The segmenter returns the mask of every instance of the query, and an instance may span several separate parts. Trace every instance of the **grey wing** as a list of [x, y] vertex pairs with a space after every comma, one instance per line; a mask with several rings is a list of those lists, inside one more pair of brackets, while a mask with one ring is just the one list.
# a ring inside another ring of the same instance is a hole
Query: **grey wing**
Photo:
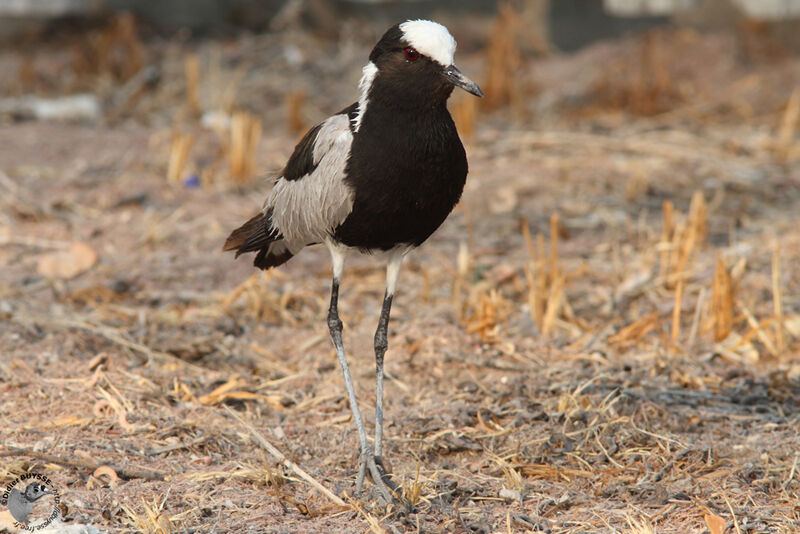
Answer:
[[26, 499], [24, 494], [14, 487], [9, 494], [7, 503], [9, 511], [14, 519], [21, 523], [26, 523], [29, 515], [33, 508], [33, 504]]
[[282, 177], [277, 180], [264, 205], [263, 213], [271, 212], [272, 228], [283, 237], [281, 245], [293, 254], [309, 244], [324, 241], [351, 213], [353, 206], [353, 193], [344, 181], [346, 167], [353, 139], [348, 114], [342, 113], [333, 116], [321, 123], [308, 155], [311, 164], [306, 166], [306, 173], [299, 177], [291, 176], [288, 165]]

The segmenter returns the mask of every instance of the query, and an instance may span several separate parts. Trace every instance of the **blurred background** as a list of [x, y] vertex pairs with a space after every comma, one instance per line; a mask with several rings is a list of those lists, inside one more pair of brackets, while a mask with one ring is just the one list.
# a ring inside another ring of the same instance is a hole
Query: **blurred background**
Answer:
[[[440, 230], [407, 260], [393, 311], [387, 360], [387, 452], [397, 481], [420, 511], [415, 528], [454, 532], [798, 532], [800, 372], [800, 0], [0, 0], [0, 424], [11, 461], [0, 469], [0, 481], [44, 465], [61, 489], [67, 523], [91, 523], [105, 532], [238, 531], [281, 524], [289, 531], [361, 532], [399, 525], [366, 504], [345, 514], [264, 456], [224, 408], [232, 408], [335, 493], [350, 492], [355, 450], [349, 412], [325, 323], [330, 278], [328, 252], [313, 246], [274, 272], [255, 273], [249, 261], [219, 252], [227, 233], [258, 210], [275, 176], [306, 129], [357, 100], [357, 83], [372, 46], [390, 25], [409, 18], [431, 18], [446, 25], [458, 41], [457, 65], [487, 93], [481, 100], [456, 91], [448, 104], [467, 148], [470, 173], [462, 201]], [[371, 258], [352, 257], [345, 272], [340, 310], [357, 390], [370, 423], [374, 369], [371, 342], [383, 295], [384, 268]], [[95, 474], [99, 464], [113, 465], [121, 480]]]
[[[58, 118], [112, 121], [131, 119], [152, 124], [176, 123], [195, 115], [210, 125], [235, 109], [256, 112], [268, 128], [285, 119], [290, 129], [299, 131], [346, 101], [367, 49], [391, 23], [413, 17], [433, 18], [447, 25], [458, 38], [460, 57], [490, 90], [481, 107], [482, 113], [511, 108], [509, 116], [527, 122], [571, 114], [616, 110], [639, 115], [656, 115], [702, 99], [719, 102], [733, 97], [718, 94], [747, 73], [790, 59], [800, 46], [797, 28], [800, 4], [792, 0], [514, 0], [510, 1], [328, 0], [7, 0], [0, 4], [0, 37], [3, 41], [1, 110], [6, 118]], [[786, 104], [786, 87], [773, 87], [750, 104], [757, 116]], [[735, 86], [736, 98], [747, 98], [748, 88]], [[180, 106], [186, 107], [187, 117], [178, 116]], [[170, 97], [183, 92], [186, 102]], [[551, 61], [568, 55], [571, 61]]]

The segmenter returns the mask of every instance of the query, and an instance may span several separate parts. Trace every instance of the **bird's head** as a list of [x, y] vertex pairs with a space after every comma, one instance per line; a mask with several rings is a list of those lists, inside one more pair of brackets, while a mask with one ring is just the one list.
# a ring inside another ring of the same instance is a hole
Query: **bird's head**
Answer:
[[25, 490], [25, 496], [27, 500], [31, 502], [35, 502], [43, 496], [53, 494], [53, 492], [47, 489], [45, 485], [38, 482], [35, 482], [28, 485]]
[[408, 103], [416, 101], [438, 103], [447, 99], [455, 86], [459, 87], [472, 94], [482, 97], [483, 93], [476, 83], [463, 74], [454, 64], [456, 41], [443, 25], [428, 20], [410, 20], [390, 27], [371, 52], [370, 61], [364, 69], [364, 78], [362, 78], [362, 90], [367, 89], [374, 83], [402, 98]]

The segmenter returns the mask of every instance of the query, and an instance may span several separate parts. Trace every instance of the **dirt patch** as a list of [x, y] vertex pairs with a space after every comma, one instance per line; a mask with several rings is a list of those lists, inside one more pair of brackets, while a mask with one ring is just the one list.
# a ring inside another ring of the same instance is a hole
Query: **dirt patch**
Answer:
[[[330, 275], [326, 251], [312, 247], [274, 273], [254, 274], [248, 261], [220, 253], [225, 235], [260, 206], [271, 172], [281, 166], [297, 138], [283, 124], [284, 79], [331, 81], [325, 96], [309, 91], [305, 112], [309, 124], [351, 102], [365, 45], [329, 59], [354, 68], [348, 80], [323, 60], [302, 71], [260, 52], [279, 38], [194, 43], [179, 51], [153, 43], [145, 56], [158, 59], [168, 81], [123, 107], [109, 126], [6, 122], [0, 126], [0, 390], [2, 394], [2, 479], [31, 470], [44, 471], [61, 489], [67, 522], [90, 523], [108, 531], [403, 532], [703, 532], [722, 521], [728, 532], [794, 532], [798, 530], [798, 405], [800, 401], [800, 257], [798, 153], [793, 131], [781, 136], [799, 66], [793, 59], [761, 64], [752, 74], [723, 44], [733, 36], [678, 35], [680, 50], [671, 54], [659, 32], [644, 45], [674, 69], [654, 108], [643, 104], [649, 86], [637, 87], [636, 63], [623, 63], [636, 38], [523, 65], [529, 93], [516, 113], [479, 114], [468, 148], [471, 172], [462, 202], [443, 228], [405, 264], [393, 310], [386, 367], [386, 458], [415, 511], [378, 509], [368, 494], [352, 497], [358, 446], [325, 321]], [[258, 179], [241, 189], [227, 180], [222, 137], [182, 113], [184, 51], [211, 66], [217, 53], [231, 73], [244, 63], [239, 105], [265, 114], [256, 163]], [[371, 258], [352, 258], [348, 261], [341, 296], [344, 340], [369, 428], [374, 401], [372, 338], [383, 295], [384, 267]], [[41, 255], [67, 250], [78, 241], [97, 252], [98, 262], [69, 280], [36, 275]], [[171, 136], [176, 127], [196, 137], [185, 174], [216, 168], [202, 187], [166, 181]], [[335, 504], [260, 447], [254, 431], [347, 504]], [[709, 57], [718, 60], [701, 94], [686, 92], [680, 76], [698, 76]], [[598, 56], [632, 66], [609, 85]], [[640, 118], [618, 111], [632, 97], [653, 116]], [[669, 61], [693, 42], [702, 54]], [[462, 62], [480, 73], [485, 58], [475, 55]], [[589, 98], [599, 86], [611, 91], [597, 100]]]

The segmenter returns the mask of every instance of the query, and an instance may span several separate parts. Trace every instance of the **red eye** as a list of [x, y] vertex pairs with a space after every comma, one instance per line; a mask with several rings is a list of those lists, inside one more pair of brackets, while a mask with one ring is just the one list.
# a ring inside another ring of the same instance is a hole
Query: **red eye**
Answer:
[[412, 47], [407, 47], [404, 51], [406, 59], [411, 62], [412, 62], [416, 61], [419, 57], [419, 53]]

